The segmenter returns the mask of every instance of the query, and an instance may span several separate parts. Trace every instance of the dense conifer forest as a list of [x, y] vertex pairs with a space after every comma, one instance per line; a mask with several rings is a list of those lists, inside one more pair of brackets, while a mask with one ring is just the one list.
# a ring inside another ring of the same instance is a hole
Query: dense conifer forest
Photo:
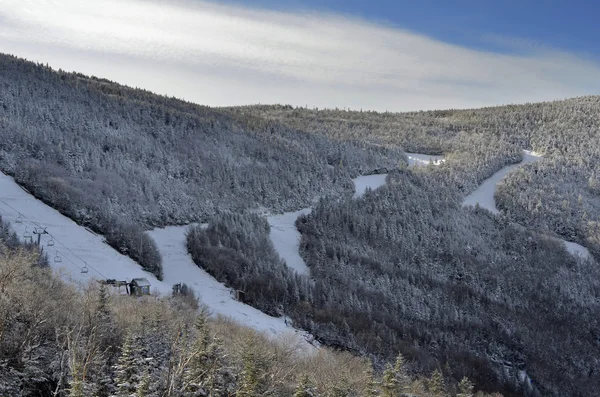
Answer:
[[[0, 54], [0, 167], [36, 196], [78, 222], [103, 234], [111, 245], [160, 277], [163, 265], [157, 246], [143, 231], [156, 226], [208, 222], [208, 228], [191, 227], [186, 241], [193, 260], [224, 284], [244, 292], [247, 302], [269, 314], [288, 316], [295, 325], [312, 333], [322, 343], [372, 360], [378, 373], [401, 352], [403, 372], [425, 376], [409, 392], [418, 395], [445, 395], [432, 384], [442, 382], [449, 396], [458, 393], [457, 384], [465, 377], [475, 382], [475, 389], [512, 396], [592, 396], [600, 387], [600, 168], [600, 97], [585, 97], [553, 102], [466, 110], [400, 113], [305, 109], [279, 105], [211, 109], [92, 77], [58, 71]], [[313, 211], [296, 222], [302, 236], [300, 251], [310, 270], [310, 276], [298, 275], [278, 256], [269, 239], [269, 225], [261, 214], [296, 210], [313, 205]], [[123, 323], [103, 351], [112, 359], [110, 368], [92, 369], [115, 388], [119, 357], [146, 338], [157, 338], [137, 321], [123, 319], [130, 301], [116, 298], [111, 310]], [[496, 192], [498, 216], [480, 208], [462, 208], [463, 199], [500, 168], [521, 161], [524, 148], [543, 154], [541, 161], [523, 166], [503, 179]], [[136, 306], [137, 311], [156, 310], [171, 336], [171, 322], [186, 324], [193, 336], [194, 311], [173, 297]], [[344, 389], [358, 374], [322, 386], [314, 372], [306, 379], [287, 379], [277, 395], [292, 395], [297, 383], [314, 386], [320, 395], [381, 395], [364, 389]], [[52, 349], [53, 359], [72, 350], [64, 345], [81, 332], [87, 336], [77, 342], [88, 347], [94, 324], [73, 321], [69, 332], [53, 326], [43, 332], [62, 348]], [[242, 396], [265, 395], [274, 385], [254, 394], [241, 390], [239, 380], [245, 376], [243, 347], [215, 377]], [[389, 173], [387, 185], [352, 200], [352, 177], [374, 173]], [[74, 387], [81, 364], [65, 356], [51, 386]], [[405, 151], [445, 155], [446, 161], [438, 166], [408, 169]], [[17, 250], [5, 226], [2, 263], [38, 261]], [[82, 306], [72, 289], [35, 266], [31, 278], [50, 277], [62, 297]], [[588, 247], [592, 259], [572, 257], [556, 239], [556, 235]], [[177, 353], [167, 336], [157, 354], [165, 355], [155, 362], [172, 362]], [[2, 371], [22, 371], [6, 353]], [[92, 318], [88, 309], [73, 310], [84, 318]], [[389, 393], [377, 385], [382, 396], [400, 395], [398, 390]], [[95, 296], [97, 289], [89, 287], [84, 294]], [[149, 377], [142, 370], [138, 382]]]
[[67, 396], [72, 397], [95, 396], [137, 397], [172, 396], [176, 397], [207, 396], [394, 396], [403, 393], [442, 397], [459, 395], [465, 397], [486, 397], [481, 393], [473, 393], [473, 383], [466, 378], [457, 383], [443, 377], [439, 370], [426, 377], [415, 377], [410, 373], [402, 356], [383, 371], [375, 371], [368, 359], [322, 348], [309, 351], [294, 338], [271, 339], [221, 318], [208, 318], [192, 294], [134, 299], [95, 282], [77, 288], [63, 281], [47, 267], [39, 265], [39, 255], [33, 247], [24, 246], [8, 231], [10, 225], [0, 220], [0, 396]]

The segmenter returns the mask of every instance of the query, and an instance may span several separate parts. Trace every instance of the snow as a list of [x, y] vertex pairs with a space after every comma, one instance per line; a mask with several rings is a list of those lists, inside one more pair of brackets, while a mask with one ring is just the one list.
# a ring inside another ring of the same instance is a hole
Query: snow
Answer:
[[309, 270], [305, 262], [299, 253], [299, 247], [301, 236], [296, 227], [295, 222], [300, 215], [307, 215], [311, 212], [311, 208], [306, 208], [295, 212], [288, 212], [283, 214], [268, 216], [267, 219], [270, 226], [270, 238], [274, 247], [282, 259], [286, 262], [287, 266], [293, 269], [299, 274], [309, 275]]
[[[121, 254], [105, 243], [103, 237], [95, 234], [80, 226], [57, 211], [41, 202], [19, 187], [12, 178], [0, 172], [0, 212], [5, 220], [11, 222], [12, 228], [22, 239], [26, 229], [30, 234], [35, 227], [45, 227], [50, 235], [42, 235], [41, 241], [44, 252], [48, 255], [52, 267], [61, 271], [64, 277], [81, 285], [87, 284], [91, 279], [107, 279], [130, 280], [134, 278], [147, 278], [153, 286], [158, 285], [158, 280], [151, 274], [145, 271], [135, 262], [128, 257]], [[23, 218], [23, 223], [15, 223], [20, 212]], [[82, 273], [81, 269], [87, 265], [89, 273]], [[55, 246], [47, 246], [50, 239], [54, 240]], [[59, 263], [54, 261], [57, 256], [63, 260]]]
[[579, 244], [573, 242], [569, 242], [565, 240], [560, 240], [564, 243], [566, 250], [574, 256], [579, 256], [586, 259], [591, 257], [589, 250], [585, 247]]
[[376, 174], [372, 175], [360, 176], [353, 179], [353, 181], [355, 188], [355, 192], [353, 198], [358, 198], [362, 197], [368, 188], [375, 189], [385, 185], [386, 181], [387, 174]]
[[417, 167], [421, 166], [425, 166], [431, 163], [434, 165], [438, 165], [444, 162], [445, 160], [444, 156], [435, 155], [431, 155], [416, 153], [410, 153], [406, 152], [409, 162], [409, 166], [413, 166]]
[[[463, 206], [475, 206], [477, 203], [481, 207], [486, 209], [495, 214], [499, 213], [494, 197], [497, 185], [507, 174], [525, 164], [534, 162], [541, 159], [541, 154], [531, 151], [524, 150], [524, 154], [523, 161], [517, 164], [510, 165], [503, 168], [487, 179], [472, 193], [465, 198], [463, 202]], [[556, 238], [563, 243], [568, 252], [575, 256], [590, 259], [591, 255], [588, 249], [576, 243]]]
[[233, 298], [231, 289], [226, 287], [194, 263], [187, 250], [186, 243], [186, 232], [190, 226], [171, 226], [163, 228], [158, 228], [148, 232], [149, 236], [153, 238], [163, 258], [163, 264], [164, 284], [171, 286], [180, 282], [186, 283], [209, 309], [213, 314], [228, 317], [241, 324], [274, 336], [282, 336], [295, 332], [302, 340], [311, 339], [311, 336], [301, 331], [294, 329], [286, 324], [284, 319], [270, 316], [248, 305], [241, 303]]
[[[300, 215], [308, 215], [313, 209], [309, 207], [298, 211], [288, 212], [281, 214], [267, 216], [267, 220], [270, 226], [270, 238], [276, 251], [279, 255], [286, 263], [288, 267], [295, 270], [298, 274], [309, 275], [310, 271], [303, 258], [300, 256], [299, 251], [301, 236], [295, 225], [296, 221]], [[385, 184], [387, 174], [378, 174], [374, 175], [363, 176], [353, 179], [355, 186], [355, 191], [354, 198], [362, 197], [367, 188], [375, 189]]]
[[481, 207], [486, 209], [495, 214], [499, 214], [494, 198], [494, 194], [496, 189], [496, 185], [509, 173], [525, 164], [534, 162], [539, 160], [541, 157], [540, 155], [530, 151], [524, 151], [523, 161], [517, 164], [510, 165], [503, 168], [484, 181], [478, 188], [464, 199], [463, 206], [475, 206], [477, 203]]
[[[104, 238], [89, 231], [35, 198], [16, 184], [12, 178], [0, 172], [0, 213], [5, 220], [11, 222], [11, 227], [22, 239], [25, 231], [32, 232], [35, 227], [46, 227], [49, 235], [43, 235], [41, 241], [45, 252], [49, 255], [51, 267], [59, 271], [62, 277], [81, 286], [92, 280], [115, 279], [128, 281], [134, 278], [145, 278], [151, 283], [151, 291], [164, 295], [171, 294], [173, 284], [183, 282], [195, 290], [196, 294], [214, 315], [226, 316], [241, 324], [273, 336], [297, 335], [303, 349], [311, 352], [315, 347], [307, 341], [313, 337], [287, 325], [283, 318], [272, 317], [248, 305], [243, 304], [232, 297], [230, 290], [193, 263], [185, 245], [185, 234], [188, 226], [169, 227], [148, 232], [155, 241], [163, 257], [164, 282], [157, 280], [155, 276], [143, 270], [136, 262], [116, 251], [104, 242]], [[86, 264], [89, 269], [89, 273], [82, 273], [81, 270]], [[59, 264], [53, 260], [58, 255], [63, 259]], [[46, 244], [52, 238], [56, 244], [51, 247]], [[15, 223], [21, 213], [24, 222]]]
[[[270, 238], [277, 252], [290, 268], [294, 269], [299, 274], [309, 275], [309, 270], [305, 262], [299, 254], [299, 248], [301, 236], [296, 228], [295, 223], [298, 217], [303, 214], [307, 215], [313, 210], [309, 207], [298, 211], [282, 213], [284, 214], [266, 216], [271, 229], [270, 234]], [[360, 176], [352, 180], [355, 187], [354, 199], [362, 197], [367, 189], [376, 189], [386, 184], [387, 174], [376, 174], [370, 175]], [[433, 156], [415, 153], [406, 153], [409, 158], [409, 166], [420, 166], [428, 164], [431, 160], [433, 164], [437, 165], [444, 161], [443, 156]]]

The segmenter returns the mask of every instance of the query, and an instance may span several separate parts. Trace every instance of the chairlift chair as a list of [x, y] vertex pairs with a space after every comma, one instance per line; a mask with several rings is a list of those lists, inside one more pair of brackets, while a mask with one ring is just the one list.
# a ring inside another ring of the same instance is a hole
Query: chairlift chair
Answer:
[[23, 235], [24, 240], [29, 240], [30, 244], [33, 240], [33, 238], [31, 233], [29, 231], [28, 233], [27, 226]]
[[54, 240], [52, 238], [47, 242], [47, 246], [54, 246], [55, 244]]
[[57, 263], [61, 263], [62, 261], [62, 260], [61, 256], [57, 253], [55, 257], [54, 258], [54, 262]]
[[89, 270], [87, 264], [87, 262], [81, 269], [81, 273], [85, 273], [84, 274], [89, 272]]
[[19, 224], [23, 223], [23, 218], [21, 214], [19, 213], [18, 217], [15, 219], [15, 223]]

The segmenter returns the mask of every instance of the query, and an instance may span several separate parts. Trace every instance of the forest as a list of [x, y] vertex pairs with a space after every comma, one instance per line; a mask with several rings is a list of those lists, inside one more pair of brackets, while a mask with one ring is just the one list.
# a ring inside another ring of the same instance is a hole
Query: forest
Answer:
[[[126, 87], [100, 78], [54, 70], [10, 56], [0, 55], [0, 168], [35, 195], [77, 222], [105, 235], [111, 245], [160, 277], [163, 259], [144, 230], [158, 226], [208, 222], [208, 228], [190, 227], [186, 246], [196, 264], [233, 289], [244, 291], [246, 302], [269, 314], [289, 317], [295, 326], [311, 332], [322, 344], [370, 359], [378, 374], [401, 353], [407, 374], [429, 378], [435, 373], [444, 380], [450, 395], [458, 391], [455, 386], [466, 376], [482, 392], [500, 392], [507, 396], [591, 396], [600, 388], [600, 178], [600, 97], [584, 97], [552, 102], [477, 109], [399, 113], [297, 108], [281, 105], [210, 108]], [[296, 222], [302, 237], [299, 251], [310, 269], [310, 276], [299, 276], [278, 256], [269, 239], [269, 225], [261, 214], [298, 210], [312, 205], [314, 211]], [[499, 169], [521, 161], [524, 148], [543, 154], [541, 161], [525, 165], [502, 180], [495, 195], [499, 216], [480, 208], [462, 208], [462, 200]], [[372, 173], [388, 173], [388, 184], [354, 201], [351, 178]], [[405, 151], [445, 155], [444, 164], [416, 169], [408, 168]], [[571, 256], [553, 236], [584, 244], [594, 257], [588, 260]], [[173, 310], [173, 303], [163, 303], [165, 311]], [[124, 345], [124, 333], [116, 346]]]
[[83, 225], [105, 235], [112, 246], [131, 257], [157, 276], [161, 278], [161, 257], [151, 242], [143, 232], [146, 228], [203, 221], [220, 210], [240, 210], [247, 207], [266, 208], [275, 212], [305, 207], [322, 194], [339, 195], [352, 191], [351, 177], [395, 167], [407, 161], [401, 149], [369, 144], [360, 140], [339, 141], [311, 135], [252, 116], [234, 118], [221, 111], [162, 97], [140, 90], [134, 90], [99, 79], [76, 74], [60, 72], [6, 55], [0, 55], [0, 168], [42, 200]]
[[151, 296], [139, 299], [119, 294], [104, 285], [93, 282], [79, 288], [65, 282], [48, 268], [39, 264], [39, 253], [32, 247], [24, 246], [8, 231], [9, 225], [0, 219], [0, 396], [11, 396], [127, 397], [258, 396], [334, 397], [353, 396], [396, 396], [407, 393], [436, 397], [487, 397], [482, 393], [473, 393], [473, 383], [466, 378], [453, 384], [437, 370], [429, 377], [415, 377], [409, 373], [401, 355], [383, 373], [374, 370], [369, 360], [323, 348], [308, 353], [292, 338], [270, 339], [250, 329], [242, 327], [224, 318], [210, 318], [191, 293], [161, 297]]

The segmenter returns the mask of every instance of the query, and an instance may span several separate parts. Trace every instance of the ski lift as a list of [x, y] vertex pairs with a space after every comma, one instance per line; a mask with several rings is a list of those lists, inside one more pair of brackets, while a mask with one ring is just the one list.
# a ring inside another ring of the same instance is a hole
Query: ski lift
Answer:
[[61, 263], [62, 261], [62, 257], [57, 253], [55, 257], [54, 258], [54, 262], [57, 263]]
[[89, 272], [89, 270], [86, 262], [83, 267], [81, 269], [81, 273], [85, 274]]
[[55, 243], [53, 239], [52, 238], [47, 242], [47, 246], [49, 246], [50, 247], [55, 245]]
[[23, 235], [24, 240], [29, 240], [29, 243], [32, 243], [33, 239], [32, 235], [31, 233], [27, 231], [27, 226]]
[[15, 219], [15, 223], [20, 224], [21, 224], [23, 223], [23, 219], [22, 214], [19, 213], [18, 217]]

